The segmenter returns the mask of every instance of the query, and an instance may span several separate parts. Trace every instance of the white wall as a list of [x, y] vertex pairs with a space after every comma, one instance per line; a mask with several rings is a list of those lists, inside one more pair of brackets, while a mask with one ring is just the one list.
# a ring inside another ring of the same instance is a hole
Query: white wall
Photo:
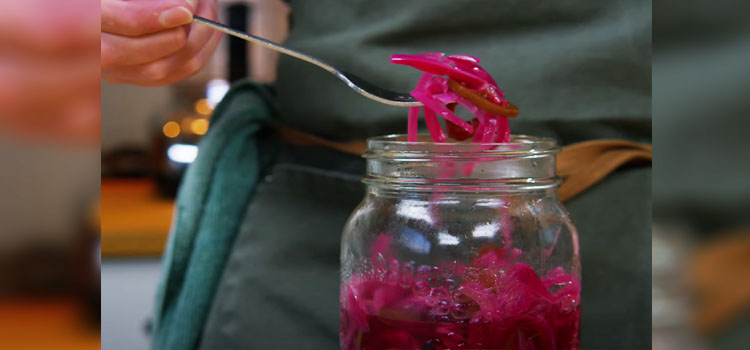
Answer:
[[140, 146], [145, 148], [148, 144], [148, 132], [151, 118], [167, 111], [172, 98], [171, 87], [141, 87], [129, 85], [119, 85], [102, 82], [101, 93], [102, 133], [101, 148], [102, 152], [106, 152], [114, 148], [126, 145]]

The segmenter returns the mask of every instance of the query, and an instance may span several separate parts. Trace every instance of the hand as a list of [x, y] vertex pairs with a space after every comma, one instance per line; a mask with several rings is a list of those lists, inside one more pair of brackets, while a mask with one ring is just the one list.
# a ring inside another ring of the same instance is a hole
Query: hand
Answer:
[[98, 143], [100, 132], [100, 84], [98, 18], [100, 13], [92, 7], [92, 0], [71, 0], [50, 2], [46, 0], [25, 0], [6, 3], [0, 13], [0, 137], [5, 136], [40, 138], [58, 141], [73, 141], [77, 143]]
[[115, 83], [127, 83], [146, 86], [156, 86], [170, 84], [183, 80], [195, 74], [203, 68], [212, 55], [221, 37], [221, 33], [201, 24], [190, 25], [193, 13], [206, 18], [216, 19], [216, 0], [101, 0], [101, 75], [104, 80]]

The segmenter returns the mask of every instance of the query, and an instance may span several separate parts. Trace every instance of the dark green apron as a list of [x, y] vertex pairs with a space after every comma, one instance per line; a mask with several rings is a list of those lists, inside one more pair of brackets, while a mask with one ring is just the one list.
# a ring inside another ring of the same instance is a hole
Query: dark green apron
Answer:
[[[338, 345], [339, 309], [339, 235], [348, 216], [365, 194], [359, 179], [364, 170], [364, 162], [356, 157], [323, 149], [308, 149], [285, 145], [281, 147], [279, 155], [270, 172], [258, 185], [256, 193], [245, 215], [202, 334], [201, 349], [336, 349]], [[584, 349], [650, 349], [651, 306], [650, 191], [650, 168], [622, 169], [567, 204], [580, 231], [583, 272], [582, 344]]]
[[[235, 87], [214, 114], [211, 129], [202, 142], [199, 156], [185, 179], [178, 199], [179, 209], [190, 215], [178, 215], [165, 259], [165, 273], [157, 303], [154, 345], [159, 349], [334, 349], [338, 347], [338, 268], [340, 232], [348, 216], [363, 196], [363, 186], [358, 179], [364, 172], [363, 159], [329, 150], [277, 144], [268, 125], [278, 123], [339, 141], [406, 131], [406, 110], [369, 102], [320, 69], [282, 56], [274, 99], [248, 83]], [[521, 116], [511, 122], [512, 132], [556, 137], [562, 144], [611, 136], [650, 143], [650, 53], [651, 14], [649, 1], [610, 2], [601, 1], [532, 2], [528, 1], [292, 1], [294, 24], [288, 44], [390, 88], [409, 91], [420, 74], [411, 68], [389, 64], [390, 54], [435, 51], [476, 55], [505, 91], [510, 100], [521, 108]], [[650, 349], [651, 284], [650, 167], [630, 167], [621, 169], [566, 204], [580, 232], [583, 273], [582, 345], [584, 349]], [[242, 154], [227, 144], [248, 144], [254, 156], [229, 160], [223, 151], [204, 156], [205, 144]]]

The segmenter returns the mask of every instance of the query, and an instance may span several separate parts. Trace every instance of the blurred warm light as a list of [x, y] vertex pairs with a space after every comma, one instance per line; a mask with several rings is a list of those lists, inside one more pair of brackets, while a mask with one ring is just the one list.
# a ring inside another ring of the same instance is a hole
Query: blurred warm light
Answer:
[[191, 126], [192, 122], [197, 118], [189, 117], [185, 117], [180, 120], [180, 126], [182, 131], [187, 132], [191, 130]]
[[198, 152], [198, 148], [196, 145], [182, 144], [174, 144], [169, 147], [167, 151], [167, 155], [169, 158], [171, 160], [178, 163], [192, 163], [197, 156]]
[[192, 132], [198, 135], [203, 135], [208, 131], [209, 125], [209, 121], [206, 119], [197, 119], [193, 121], [192, 122], [190, 126]]
[[180, 125], [174, 121], [170, 121], [165, 124], [162, 129], [165, 136], [172, 138], [177, 137], [180, 133]]
[[203, 115], [210, 115], [213, 110], [213, 109], [209, 104], [208, 100], [204, 98], [205, 99], [200, 99], [195, 103], [194, 108], [196, 113]]

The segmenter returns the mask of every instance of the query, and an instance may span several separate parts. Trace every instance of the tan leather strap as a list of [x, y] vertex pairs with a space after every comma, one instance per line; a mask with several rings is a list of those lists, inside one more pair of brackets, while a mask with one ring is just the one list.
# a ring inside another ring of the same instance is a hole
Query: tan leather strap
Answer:
[[[567, 201], [598, 182], [619, 167], [625, 164], [635, 162], [652, 162], [652, 146], [623, 140], [602, 139], [578, 143], [564, 147], [557, 157], [557, 173], [564, 180], [558, 189], [558, 195], [562, 201]], [[332, 141], [293, 129], [278, 127], [278, 131], [282, 140], [291, 144], [306, 146], [316, 146], [330, 148], [346, 153], [360, 155], [366, 150], [366, 141], [338, 142]]]
[[305, 146], [316, 146], [330, 148], [346, 153], [361, 155], [367, 149], [366, 141], [338, 142], [330, 141], [320, 137], [289, 128], [281, 127], [276, 127], [277, 130], [281, 139], [286, 142], [291, 144]]
[[652, 162], [652, 146], [623, 140], [603, 139], [578, 143], [563, 147], [557, 158], [557, 174], [564, 180], [558, 189], [558, 195], [563, 202], [569, 200], [600, 181], [622, 165], [635, 162]]
[[750, 308], [750, 279], [747, 274], [750, 269], [750, 228], [739, 228], [726, 232], [719, 232], [714, 236], [721, 237], [703, 245], [697, 251], [688, 261], [688, 285], [695, 296], [699, 296], [699, 301], [693, 309], [694, 315], [694, 326], [700, 331], [707, 335], [714, 335], [742, 318]]

